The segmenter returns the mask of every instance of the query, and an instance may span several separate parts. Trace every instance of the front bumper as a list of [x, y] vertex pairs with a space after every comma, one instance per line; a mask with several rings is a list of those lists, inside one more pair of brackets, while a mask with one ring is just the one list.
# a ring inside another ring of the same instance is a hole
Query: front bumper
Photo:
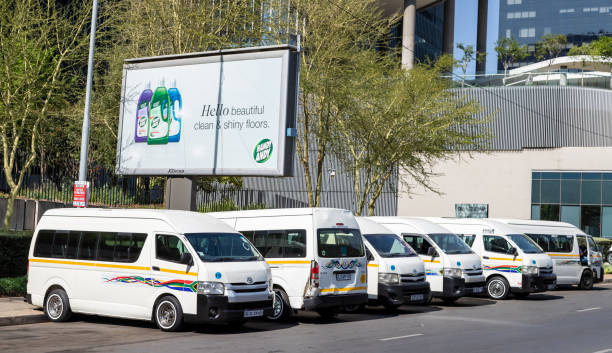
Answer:
[[482, 280], [484, 281], [472, 282], [466, 282], [465, 284], [464, 291], [464, 295], [468, 296], [469, 295], [478, 295], [483, 294], [485, 293], [486, 281]]
[[304, 310], [314, 310], [322, 308], [326, 308], [348, 306], [366, 304], [368, 300], [368, 296], [367, 293], [358, 293], [354, 294], [345, 294], [339, 295], [333, 294], [329, 295], [304, 298]]
[[522, 275], [522, 287], [511, 288], [513, 292], [524, 293], [529, 293], [544, 292], [548, 290], [553, 290], [556, 286], [556, 276], [553, 272], [552, 274], [541, 274], [537, 276], [526, 275]]
[[[431, 295], [430, 288], [430, 284], [425, 281], [417, 282], [397, 284], [378, 284], [378, 298], [381, 302], [396, 305], [416, 303], [424, 303], [428, 302]], [[417, 295], [422, 293], [422, 299], [417, 299], [412, 296]]]
[[451, 298], [452, 297], [460, 297], [465, 295], [465, 281], [463, 278], [459, 278], [443, 277], [443, 288], [442, 292], [432, 292], [434, 297], [443, 297], [441, 298], [447, 297]]
[[[223, 322], [240, 321], [273, 315], [273, 296], [271, 293], [268, 300], [247, 302], [228, 302], [228, 297], [220, 295], [209, 295], [197, 294], [197, 314], [184, 314], [185, 321], [195, 323], [206, 323]], [[256, 317], [244, 317], [245, 310], [263, 310], [263, 315]]]

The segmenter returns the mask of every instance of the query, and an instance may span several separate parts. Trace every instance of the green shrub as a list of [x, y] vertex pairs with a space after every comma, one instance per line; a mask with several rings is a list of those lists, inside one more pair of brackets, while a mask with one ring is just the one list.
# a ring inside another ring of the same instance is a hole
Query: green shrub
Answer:
[[612, 274], [612, 265], [606, 263], [606, 264], [603, 265], [605, 275], [606, 274]]
[[26, 276], [28, 255], [30, 244], [32, 237], [32, 232], [0, 232], [0, 278], [8, 277]]
[[20, 277], [4, 278], [0, 278], [0, 296], [24, 296], [26, 292], [26, 276], [22, 276]]

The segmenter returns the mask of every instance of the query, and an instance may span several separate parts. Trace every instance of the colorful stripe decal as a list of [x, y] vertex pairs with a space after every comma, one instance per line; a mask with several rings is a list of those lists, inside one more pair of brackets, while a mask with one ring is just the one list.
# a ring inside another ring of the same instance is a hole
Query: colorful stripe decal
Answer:
[[494, 266], [490, 266], [484, 265], [484, 270], [487, 271], [494, 271], [512, 273], [521, 273], [521, 266], [510, 266], [506, 265]]
[[306, 260], [267, 260], [265, 261], [269, 264], [310, 264], [310, 261]]
[[[95, 267], [105, 268], [122, 269], [135, 270], [150, 271], [152, 268], [143, 266], [123, 265], [115, 264], [92, 262], [87, 262], [71, 260], [62, 260], [40, 259], [29, 259], [30, 262], [39, 263], [61, 264], [66, 265], [86, 266]], [[197, 273], [193, 272], [186, 272], [182, 271], [163, 268], [160, 268], [160, 272], [163, 272], [176, 274], [193, 276], [197, 276]]]
[[322, 293], [333, 292], [352, 291], [363, 290], [367, 290], [367, 287], [349, 287], [345, 288], [328, 288], [320, 289], [321, 294]]
[[437, 276], [440, 274], [438, 273], [433, 271], [427, 270], [425, 272], [426, 277], [427, 276]]
[[105, 282], [118, 283], [135, 284], [133, 283], [144, 284], [153, 287], [157, 288], [161, 287], [165, 287], [174, 290], [188, 292], [197, 292], [197, 281], [175, 280], [166, 281], [162, 282], [153, 278], [147, 278], [139, 276], [121, 276], [119, 277], [109, 278], [105, 278]]

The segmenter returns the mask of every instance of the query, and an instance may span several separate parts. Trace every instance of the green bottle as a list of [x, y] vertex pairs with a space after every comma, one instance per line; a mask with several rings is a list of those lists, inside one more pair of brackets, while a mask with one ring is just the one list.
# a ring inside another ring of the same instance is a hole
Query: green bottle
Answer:
[[167, 88], [164, 85], [163, 80], [156, 89], [150, 102], [150, 112], [148, 128], [147, 141], [147, 145], [160, 144], [167, 144], [168, 140], [170, 121], [170, 111], [169, 96]]

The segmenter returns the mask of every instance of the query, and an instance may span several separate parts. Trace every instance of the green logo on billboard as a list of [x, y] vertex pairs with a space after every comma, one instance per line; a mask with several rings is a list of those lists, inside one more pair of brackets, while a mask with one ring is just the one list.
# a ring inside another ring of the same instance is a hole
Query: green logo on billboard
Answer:
[[153, 128], [157, 128], [159, 126], [161, 118], [158, 116], [152, 118], [151, 127]]
[[254, 150], [253, 155], [254, 160], [258, 163], [264, 163], [269, 160], [272, 154], [273, 149], [273, 145], [270, 139], [263, 139], [256, 145]]

